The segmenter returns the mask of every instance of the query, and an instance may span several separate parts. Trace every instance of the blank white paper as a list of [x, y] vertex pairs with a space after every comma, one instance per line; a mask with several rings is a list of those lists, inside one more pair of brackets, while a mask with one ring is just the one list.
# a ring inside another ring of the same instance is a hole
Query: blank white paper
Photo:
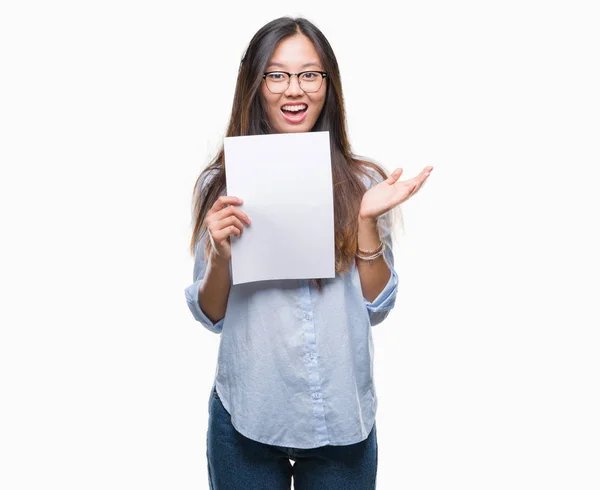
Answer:
[[249, 217], [252, 222], [250, 226], [244, 225], [244, 231], [241, 237], [231, 236], [231, 252], [232, 284], [238, 284], [262, 280], [328, 278], [335, 278], [335, 254], [332, 175], [329, 131], [320, 132], [290, 133], [233, 137], [224, 137], [225, 165], [227, 195], [238, 197], [244, 201], [240, 207]]

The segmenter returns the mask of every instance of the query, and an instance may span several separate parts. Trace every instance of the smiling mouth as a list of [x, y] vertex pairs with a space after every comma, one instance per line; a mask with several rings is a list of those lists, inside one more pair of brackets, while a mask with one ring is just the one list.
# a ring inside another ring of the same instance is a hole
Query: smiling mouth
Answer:
[[[308, 108], [307, 104], [286, 104], [280, 108], [281, 111], [284, 117], [287, 121], [295, 123], [300, 122], [305, 118]], [[283, 107], [294, 107], [295, 110], [287, 110]], [[300, 106], [304, 106], [300, 110], [296, 109]]]

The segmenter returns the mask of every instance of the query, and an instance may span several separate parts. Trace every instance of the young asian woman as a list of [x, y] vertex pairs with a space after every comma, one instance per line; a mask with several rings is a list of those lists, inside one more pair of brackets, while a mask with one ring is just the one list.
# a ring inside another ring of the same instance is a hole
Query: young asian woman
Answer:
[[240, 63], [231, 116], [226, 136], [233, 136], [318, 131], [330, 131], [334, 203], [336, 278], [259, 281], [231, 286], [231, 236], [241, 237], [252, 219], [242, 210], [243, 196], [226, 195], [223, 147], [198, 178], [194, 190], [194, 226], [191, 247], [195, 257], [193, 283], [185, 289], [187, 303], [195, 319], [212, 332], [221, 334], [217, 367], [210, 398], [207, 450], [210, 489], [289, 489], [293, 477], [295, 489], [375, 489], [377, 468], [376, 410], [377, 400], [373, 377], [373, 345], [371, 328], [383, 322], [395, 304], [398, 286], [391, 241], [391, 211], [422, 188], [433, 167], [427, 167], [415, 177], [401, 181], [402, 169], [397, 167], [389, 176], [380, 166], [352, 154], [348, 140], [340, 75], [337, 60], [327, 39], [314, 24], [303, 18], [282, 17], [265, 24], [252, 38]]

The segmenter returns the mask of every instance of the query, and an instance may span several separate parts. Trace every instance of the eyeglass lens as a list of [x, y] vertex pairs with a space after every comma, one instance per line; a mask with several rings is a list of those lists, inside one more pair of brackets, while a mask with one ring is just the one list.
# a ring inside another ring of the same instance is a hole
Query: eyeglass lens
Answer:
[[[266, 75], [266, 82], [269, 90], [274, 93], [281, 93], [287, 90], [290, 82], [290, 78], [287, 73], [279, 72], [273, 72]], [[300, 88], [306, 93], [318, 91], [320, 89], [323, 79], [322, 73], [317, 72], [305, 72], [300, 75], [299, 82]]]

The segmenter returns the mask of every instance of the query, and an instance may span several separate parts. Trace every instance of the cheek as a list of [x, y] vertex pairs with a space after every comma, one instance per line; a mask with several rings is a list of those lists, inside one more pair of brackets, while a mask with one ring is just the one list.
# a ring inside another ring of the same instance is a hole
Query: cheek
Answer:
[[318, 117], [322, 111], [324, 106], [325, 100], [325, 91], [322, 96], [315, 100], [315, 103], [318, 108], [318, 111], [315, 111], [318, 113], [317, 116]]
[[268, 100], [267, 98], [267, 109], [270, 114], [273, 115], [277, 114], [277, 113], [279, 110], [278, 103], [277, 105], [277, 100]]
[[322, 100], [320, 100], [317, 105], [317, 109], [314, 114], [315, 119], [319, 117], [323, 110], [324, 104], [324, 99]]
[[271, 97], [270, 98], [271, 93], [266, 90], [263, 85], [263, 88], [261, 89], [263, 108], [264, 106], [267, 112], [271, 112], [272, 111], [275, 104]]

